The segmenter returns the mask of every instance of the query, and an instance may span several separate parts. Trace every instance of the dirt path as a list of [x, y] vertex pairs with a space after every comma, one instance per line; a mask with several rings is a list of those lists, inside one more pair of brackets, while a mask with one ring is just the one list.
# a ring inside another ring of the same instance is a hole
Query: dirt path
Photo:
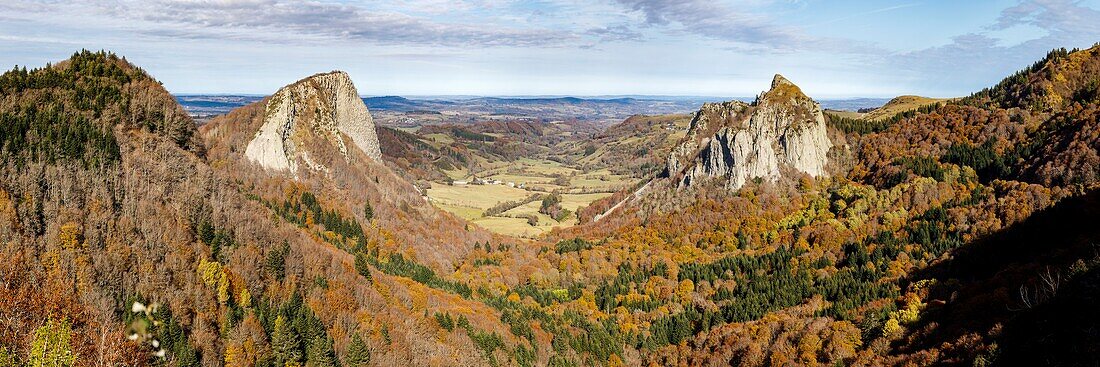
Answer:
[[622, 200], [606, 211], [600, 214], [598, 214], [593, 218], [593, 222], [599, 221], [599, 220], [615, 211], [621, 206], [628, 201], [638, 197], [652, 184], [653, 180], [652, 179], [633, 193]]

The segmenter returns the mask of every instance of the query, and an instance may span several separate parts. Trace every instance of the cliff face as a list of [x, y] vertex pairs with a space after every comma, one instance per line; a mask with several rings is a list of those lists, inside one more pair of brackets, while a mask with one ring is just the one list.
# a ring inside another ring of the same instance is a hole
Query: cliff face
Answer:
[[762, 178], [771, 181], [777, 181], [788, 168], [815, 176], [823, 176], [831, 143], [826, 132], [824, 117], [819, 105], [801, 92], [799, 88], [780, 75], [776, 75], [769, 91], [760, 95], [753, 105], [737, 101], [705, 105], [696, 113], [687, 137], [673, 152], [668, 161], [667, 172], [670, 177], [679, 178], [679, 186], [688, 186], [700, 181], [717, 178], [725, 178], [729, 189], [738, 189], [751, 179]]
[[354, 145], [376, 162], [381, 162], [381, 154], [373, 120], [366, 106], [359, 97], [355, 87], [347, 74], [340, 70], [328, 73], [315, 75], [282, 88], [271, 97], [265, 109], [264, 123], [248, 145], [245, 152], [248, 159], [270, 170], [297, 172], [299, 162], [305, 163], [309, 169], [326, 170], [325, 159], [326, 153], [313, 151], [317, 147], [334, 147], [343, 159], [350, 160], [349, 148]]

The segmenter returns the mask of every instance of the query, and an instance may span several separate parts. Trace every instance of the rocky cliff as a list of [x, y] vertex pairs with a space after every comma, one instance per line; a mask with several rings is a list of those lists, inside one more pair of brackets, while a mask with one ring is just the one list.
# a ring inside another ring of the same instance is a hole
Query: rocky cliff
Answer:
[[373, 119], [348, 75], [340, 70], [328, 73], [318, 74], [283, 87], [270, 98], [266, 106], [263, 124], [248, 145], [245, 152], [248, 159], [268, 169], [296, 172], [300, 161], [315, 170], [326, 170], [324, 155], [311, 149], [315, 147], [334, 147], [343, 159], [352, 160], [349, 149], [354, 146], [376, 161], [381, 163], [381, 153]]
[[786, 172], [793, 170], [816, 176], [825, 175], [826, 156], [832, 145], [827, 135], [821, 107], [806, 95], [795, 85], [780, 75], [775, 75], [770, 90], [761, 94], [753, 104], [736, 101], [706, 104], [695, 114], [687, 136], [668, 158], [666, 173], [678, 181], [680, 186], [688, 186], [707, 179], [725, 178], [727, 187], [731, 189], [741, 188], [748, 180], [759, 178], [775, 182]]

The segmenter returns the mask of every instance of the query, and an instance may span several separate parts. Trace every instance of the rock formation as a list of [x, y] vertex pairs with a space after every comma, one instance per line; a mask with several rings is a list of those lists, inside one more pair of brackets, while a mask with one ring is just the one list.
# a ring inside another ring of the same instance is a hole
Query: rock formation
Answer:
[[354, 146], [376, 161], [381, 163], [381, 153], [373, 119], [348, 75], [339, 70], [306, 78], [282, 88], [271, 97], [266, 106], [263, 124], [247, 147], [245, 153], [248, 159], [261, 165], [266, 169], [297, 172], [299, 161], [303, 162], [312, 170], [326, 170], [324, 163], [315, 154], [311, 155], [308, 147], [318, 142], [336, 148], [343, 159], [350, 161], [352, 157], [348, 150]]
[[780, 75], [776, 75], [768, 92], [762, 93], [752, 105], [738, 101], [705, 104], [694, 116], [687, 138], [671, 153], [666, 170], [668, 176], [679, 179], [680, 186], [686, 186], [708, 179], [723, 177], [727, 179], [726, 186], [731, 189], [741, 188], [747, 181], [757, 178], [773, 181], [778, 180], [784, 171], [791, 169], [815, 176], [824, 176], [827, 155], [832, 145], [826, 133], [824, 117], [819, 105], [801, 92], [799, 88]]

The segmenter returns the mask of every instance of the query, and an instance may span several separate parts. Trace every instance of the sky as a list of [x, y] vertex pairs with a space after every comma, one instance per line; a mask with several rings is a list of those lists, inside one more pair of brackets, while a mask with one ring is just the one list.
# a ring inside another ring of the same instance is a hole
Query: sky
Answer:
[[774, 74], [781, 73], [814, 98], [883, 97], [911, 94], [939, 97], [963, 96], [989, 86], [1036, 61], [1053, 48], [1087, 48], [1100, 41], [1100, 0], [836, 1], [812, 0], [421, 0], [392, 1], [315, 0], [305, 1], [265, 0], [0, 0], [0, 67], [22, 66], [37, 67], [64, 59], [79, 49], [111, 50], [148, 71], [174, 93], [271, 94], [280, 87], [311, 74], [333, 70], [347, 70], [362, 95], [607, 95], [752, 96], [767, 88]]

